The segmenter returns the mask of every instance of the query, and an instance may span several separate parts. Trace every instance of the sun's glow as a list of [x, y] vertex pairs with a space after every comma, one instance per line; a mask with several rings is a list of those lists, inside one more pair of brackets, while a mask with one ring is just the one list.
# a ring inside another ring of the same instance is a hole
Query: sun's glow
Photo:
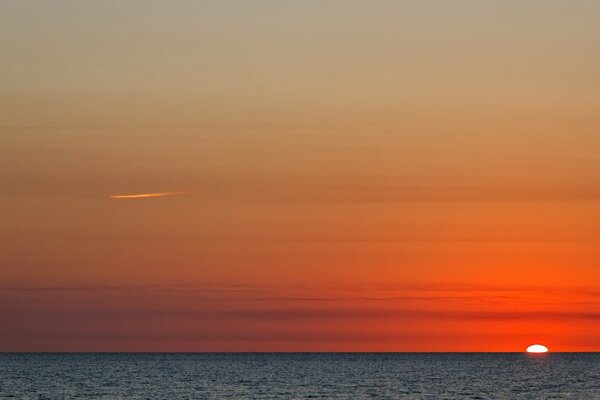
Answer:
[[530, 345], [526, 350], [527, 353], [546, 353], [549, 351], [547, 347], [543, 345], [537, 344], [533, 344], [535, 345]]

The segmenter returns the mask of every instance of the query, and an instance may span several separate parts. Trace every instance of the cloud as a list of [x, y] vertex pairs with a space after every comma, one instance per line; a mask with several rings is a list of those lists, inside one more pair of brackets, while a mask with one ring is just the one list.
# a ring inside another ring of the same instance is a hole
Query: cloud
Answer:
[[118, 194], [110, 195], [109, 198], [114, 199], [135, 199], [150, 198], [163, 197], [181, 195], [188, 192], [180, 191], [178, 192], [164, 192], [152, 193], [130, 194]]

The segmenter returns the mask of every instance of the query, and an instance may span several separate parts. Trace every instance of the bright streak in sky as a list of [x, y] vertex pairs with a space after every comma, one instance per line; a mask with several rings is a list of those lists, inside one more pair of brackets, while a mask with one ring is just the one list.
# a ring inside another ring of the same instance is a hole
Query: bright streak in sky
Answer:
[[161, 197], [181, 195], [187, 192], [160, 192], [158, 193], [153, 193], [131, 194], [110, 195], [109, 198], [114, 199], [133, 199], [150, 198]]

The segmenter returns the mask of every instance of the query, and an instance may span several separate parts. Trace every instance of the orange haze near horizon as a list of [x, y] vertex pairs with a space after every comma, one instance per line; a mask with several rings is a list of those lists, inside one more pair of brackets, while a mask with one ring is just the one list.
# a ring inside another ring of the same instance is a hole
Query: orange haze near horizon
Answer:
[[587, 1], [507, 2], [354, 1], [58, 2], [21, 1], [0, 3], [0, 77], [0, 331], [0, 351], [522, 351], [531, 343], [542, 343], [554, 351], [600, 351], [600, 145], [599, 4]]

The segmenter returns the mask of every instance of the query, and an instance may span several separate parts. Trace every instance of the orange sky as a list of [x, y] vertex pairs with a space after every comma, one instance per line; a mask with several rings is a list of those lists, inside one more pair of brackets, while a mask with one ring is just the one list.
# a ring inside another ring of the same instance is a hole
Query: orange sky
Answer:
[[599, 3], [587, 1], [507, 2], [353, 1], [62, 2], [46, 3], [20, 1], [0, 4], [0, 196], [0, 351], [521, 351], [536, 341], [555, 351], [600, 351], [600, 160], [600, 102]]

